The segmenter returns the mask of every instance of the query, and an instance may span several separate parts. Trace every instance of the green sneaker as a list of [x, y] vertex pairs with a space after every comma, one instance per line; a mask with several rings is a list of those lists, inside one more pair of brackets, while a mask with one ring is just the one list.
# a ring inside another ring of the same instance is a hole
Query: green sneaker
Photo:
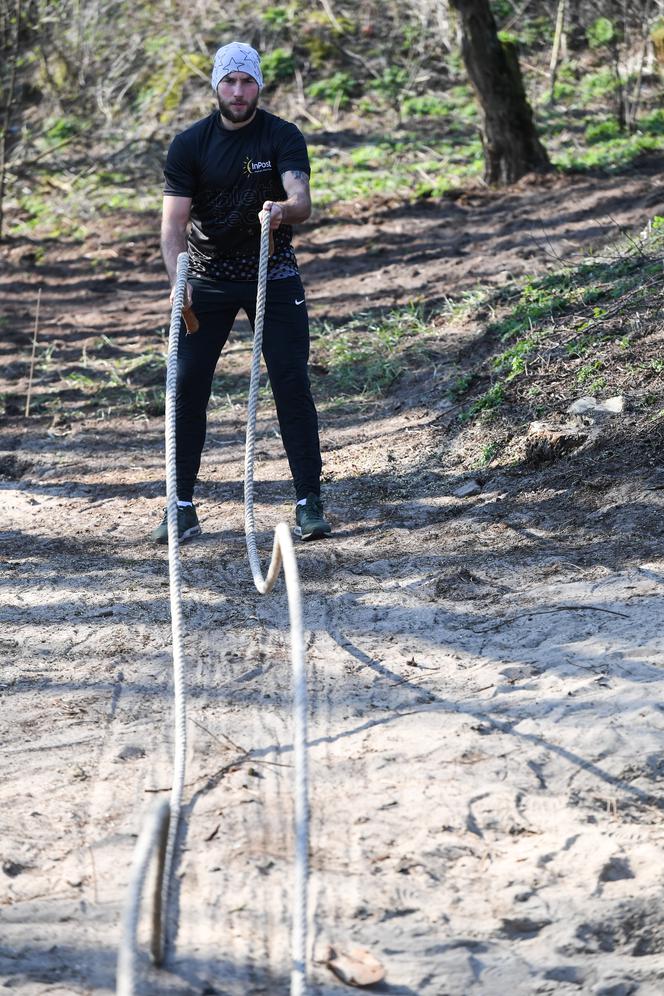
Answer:
[[322, 501], [318, 495], [311, 493], [307, 495], [305, 505], [296, 504], [296, 525], [294, 530], [295, 534], [305, 540], [323, 538], [331, 533], [331, 525], [324, 517]]
[[[177, 513], [179, 542], [182, 542], [201, 534], [202, 530], [199, 524], [195, 507], [191, 506], [178, 507]], [[159, 526], [152, 531], [150, 535], [150, 539], [157, 544], [168, 544], [168, 514], [166, 508], [162, 521]]]

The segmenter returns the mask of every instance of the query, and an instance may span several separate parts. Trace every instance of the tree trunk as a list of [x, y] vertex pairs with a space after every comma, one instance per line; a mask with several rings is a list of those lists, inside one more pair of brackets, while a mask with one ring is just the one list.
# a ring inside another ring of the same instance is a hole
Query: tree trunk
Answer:
[[14, 99], [17, 65], [18, 65], [21, 21], [21, 0], [15, 0], [15, 25], [14, 36], [10, 51], [7, 53], [9, 58], [9, 75], [5, 94], [5, 104], [0, 125], [0, 241], [2, 241], [4, 224], [4, 200], [6, 183], [8, 148], [8, 135]]
[[515, 45], [500, 41], [488, 0], [451, 0], [451, 4], [460, 13], [462, 25], [462, 55], [470, 78], [479, 100], [483, 114], [482, 132], [485, 160], [485, 180], [492, 184], [513, 183], [526, 173], [550, 171], [551, 166], [548, 156], [537, 135], [530, 106], [526, 98]]

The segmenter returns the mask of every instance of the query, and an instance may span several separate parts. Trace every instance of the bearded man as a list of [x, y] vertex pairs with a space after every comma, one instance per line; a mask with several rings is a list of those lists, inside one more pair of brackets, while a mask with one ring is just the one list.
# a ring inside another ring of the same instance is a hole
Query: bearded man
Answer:
[[[201, 533], [193, 498], [206, 432], [206, 414], [215, 368], [239, 309], [243, 309], [254, 327], [260, 238], [259, 211], [270, 211], [270, 250], [263, 341], [263, 351], [295, 492], [295, 532], [307, 541], [330, 534], [320, 497], [321, 462], [317, 415], [308, 379], [309, 329], [305, 295], [292, 245], [292, 227], [311, 216], [310, 169], [305, 140], [296, 126], [257, 107], [263, 80], [258, 52], [245, 43], [233, 42], [216, 52], [211, 80], [219, 108], [175, 137], [166, 159], [161, 238], [162, 255], [173, 288], [178, 253], [189, 252], [188, 302], [199, 322], [199, 330], [189, 335], [183, 320], [180, 331], [176, 400], [178, 531], [180, 542]], [[156, 543], [168, 543], [167, 515], [150, 536]]]

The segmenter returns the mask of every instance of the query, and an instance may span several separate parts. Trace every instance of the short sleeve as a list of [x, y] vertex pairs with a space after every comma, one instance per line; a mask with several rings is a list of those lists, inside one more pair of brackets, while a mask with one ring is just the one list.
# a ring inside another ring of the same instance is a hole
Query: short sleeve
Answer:
[[196, 173], [194, 161], [192, 154], [192, 143], [183, 141], [185, 137], [181, 134], [176, 136], [170, 145], [164, 170], [165, 181], [163, 190], [163, 194], [186, 197], [193, 197], [196, 190]]
[[303, 135], [295, 125], [288, 123], [278, 136], [277, 149], [277, 167], [280, 175], [290, 170], [300, 170], [310, 175], [311, 169], [305, 140]]

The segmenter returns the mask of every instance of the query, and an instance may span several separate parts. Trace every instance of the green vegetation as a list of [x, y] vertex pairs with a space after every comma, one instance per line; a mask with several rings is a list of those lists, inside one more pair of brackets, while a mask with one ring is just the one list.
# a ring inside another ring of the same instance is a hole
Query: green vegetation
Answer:
[[618, 38], [618, 28], [608, 17], [600, 17], [593, 22], [587, 29], [587, 36], [590, 47], [595, 49], [605, 47], [617, 42]]
[[501, 444], [496, 440], [483, 445], [479, 458], [476, 465], [480, 468], [488, 466], [499, 454], [501, 450]]
[[319, 100], [338, 109], [346, 109], [350, 104], [352, 95], [356, 87], [353, 77], [344, 72], [337, 72], [332, 77], [319, 79], [307, 88], [308, 95], [315, 100]]
[[[539, 278], [524, 278], [517, 295], [506, 303], [496, 294], [492, 304], [499, 316], [487, 327], [497, 346], [483, 363], [483, 371], [491, 381], [489, 388], [467, 403], [460, 416], [462, 423], [481, 417], [486, 421], [508, 406], [530, 418], [546, 415], [540, 400], [552, 393], [545, 388], [552, 376], [570, 398], [578, 392], [592, 395], [618, 393], [655, 382], [660, 389], [653, 397], [661, 402], [663, 362], [658, 354], [657, 335], [645, 349], [642, 330], [649, 322], [654, 326], [664, 299], [664, 220], [655, 216], [640, 240], [623, 241], [610, 259], [588, 259], [573, 267], [562, 267], [558, 272]], [[482, 370], [475, 370], [453, 385], [449, 395], [454, 398], [470, 392]], [[646, 353], [646, 360], [637, 360], [637, 354]], [[559, 395], [554, 402], [559, 410], [561, 403]], [[480, 306], [486, 307], [487, 296]]]
[[359, 315], [341, 329], [329, 324], [314, 326], [312, 330], [312, 369], [319, 378], [315, 391], [326, 398], [339, 400], [359, 396], [366, 398], [375, 397], [386, 392], [407, 367], [426, 355], [426, 342], [436, 335], [425, 317], [421, 305], [412, 304], [402, 308], [393, 310], [382, 316]]
[[473, 371], [460, 374], [454, 381], [449, 389], [449, 393], [452, 400], [456, 400], [465, 394], [477, 379], [477, 373]]
[[505, 391], [504, 386], [500, 383], [495, 383], [483, 394], [472, 403], [468, 410], [460, 415], [461, 421], [466, 421], [480, 414], [489, 415], [501, 406], [505, 398]]
[[[8, 232], [77, 238], [97, 213], [150, 211], [159, 205], [160, 164], [174, 131], [208, 112], [212, 104], [208, 81], [213, 51], [230, 33], [253, 38], [262, 52], [268, 108], [296, 119], [307, 135], [313, 155], [316, 203], [320, 208], [380, 196], [408, 201], [441, 197], [476, 180], [485, 171], [478, 105], [453, 38], [449, 53], [441, 44], [435, 4], [416, 10], [395, 0], [380, 5], [380, 17], [371, 4], [306, 5], [290, 0], [280, 3], [240, 2], [231, 21], [200, 5], [183, 13], [181, 5], [103, 4], [94, 16], [84, 16], [76, 0], [46, 4], [40, 25], [25, 24], [17, 68], [30, 126], [21, 125], [23, 108], [18, 106], [11, 133], [22, 136], [16, 150], [9, 148]], [[647, 76], [636, 120], [625, 121], [625, 107], [633, 105], [639, 70], [625, 60], [643, 34], [637, 17], [626, 13], [619, 22], [584, 9], [580, 47], [568, 49], [567, 59], [558, 67], [554, 106], [550, 108], [545, 68], [553, 29], [553, 10], [536, 3], [524, 11], [508, 0], [491, 4], [505, 43], [518, 44], [526, 85], [545, 146], [558, 170], [621, 170], [643, 155], [664, 150], [664, 119], [657, 80]], [[35, 164], [13, 175], [13, 157]], [[344, 140], [335, 147], [330, 131], [342, 128]], [[654, 44], [662, 25], [653, 18], [650, 31]], [[114, 162], [129, 142], [132, 152]], [[7, 81], [0, 70], [0, 92]]]
[[337, 202], [351, 201], [381, 194], [400, 197], [406, 200], [444, 196], [449, 190], [457, 188], [470, 178], [481, 174], [483, 167], [481, 143], [477, 135], [469, 135], [462, 156], [456, 143], [448, 140], [420, 140], [415, 133], [403, 133], [397, 138], [376, 137], [374, 141], [361, 143], [351, 149], [312, 145], [311, 150], [313, 171], [312, 175], [317, 205], [323, 206]]
[[404, 68], [391, 66], [384, 69], [378, 78], [374, 80], [371, 87], [374, 93], [384, 97], [389, 106], [393, 108], [399, 112], [404, 93], [409, 77], [409, 72]]
[[96, 215], [112, 215], [117, 212], [154, 215], [159, 209], [161, 200], [160, 187], [155, 181], [152, 186], [137, 182], [129, 171], [101, 169], [78, 176], [68, 183], [47, 176], [34, 192], [22, 194], [17, 199], [18, 210], [9, 231], [11, 235], [23, 235], [33, 233], [46, 238], [80, 241], [86, 237]]
[[162, 125], [168, 125], [174, 118], [183, 100], [187, 88], [201, 75], [205, 76], [209, 72], [208, 59], [199, 52], [178, 52], [174, 55], [172, 40], [165, 36], [156, 36], [148, 41], [148, 50], [152, 53], [155, 66], [154, 70], [135, 91], [134, 106], [137, 114], [143, 117], [156, 118]]
[[450, 112], [449, 104], [443, 97], [432, 94], [424, 94], [424, 95], [405, 98], [402, 104], [402, 112], [405, 117], [410, 117], [418, 119], [425, 118], [444, 118], [449, 116]]
[[295, 69], [295, 60], [293, 54], [282, 48], [276, 48], [265, 54], [262, 59], [262, 69], [266, 86], [274, 85], [278, 83], [289, 79], [293, 76]]
[[[52, 389], [38, 388], [33, 399], [32, 410], [34, 414], [60, 415], [66, 410], [67, 418], [82, 418], [101, 412], [107, 417], [113, 415], [129, 417], [156, 416], [163, 415], [165, 410], [165, 356], [161, 348], [151, 347], [141, 353], [118, 356], [116, 344], [103, 334], [92, 346], [83, 348], [78, 362], [62, 376], [56, 362], [56, 348], [52, 343], [38, 351], [36, 363], [36, 383], [53, 384]], [[163, 342], [166, 331], [162, 329], [158, 333]]]
[[590, 145], [596, 144], [600, 142], [607, 142], [620, 138], [620, 128], [618, 122], [613, 119], [606, 119], [608, 120], [590, 123], [585, 127], [585, 134], [586, 142]]

